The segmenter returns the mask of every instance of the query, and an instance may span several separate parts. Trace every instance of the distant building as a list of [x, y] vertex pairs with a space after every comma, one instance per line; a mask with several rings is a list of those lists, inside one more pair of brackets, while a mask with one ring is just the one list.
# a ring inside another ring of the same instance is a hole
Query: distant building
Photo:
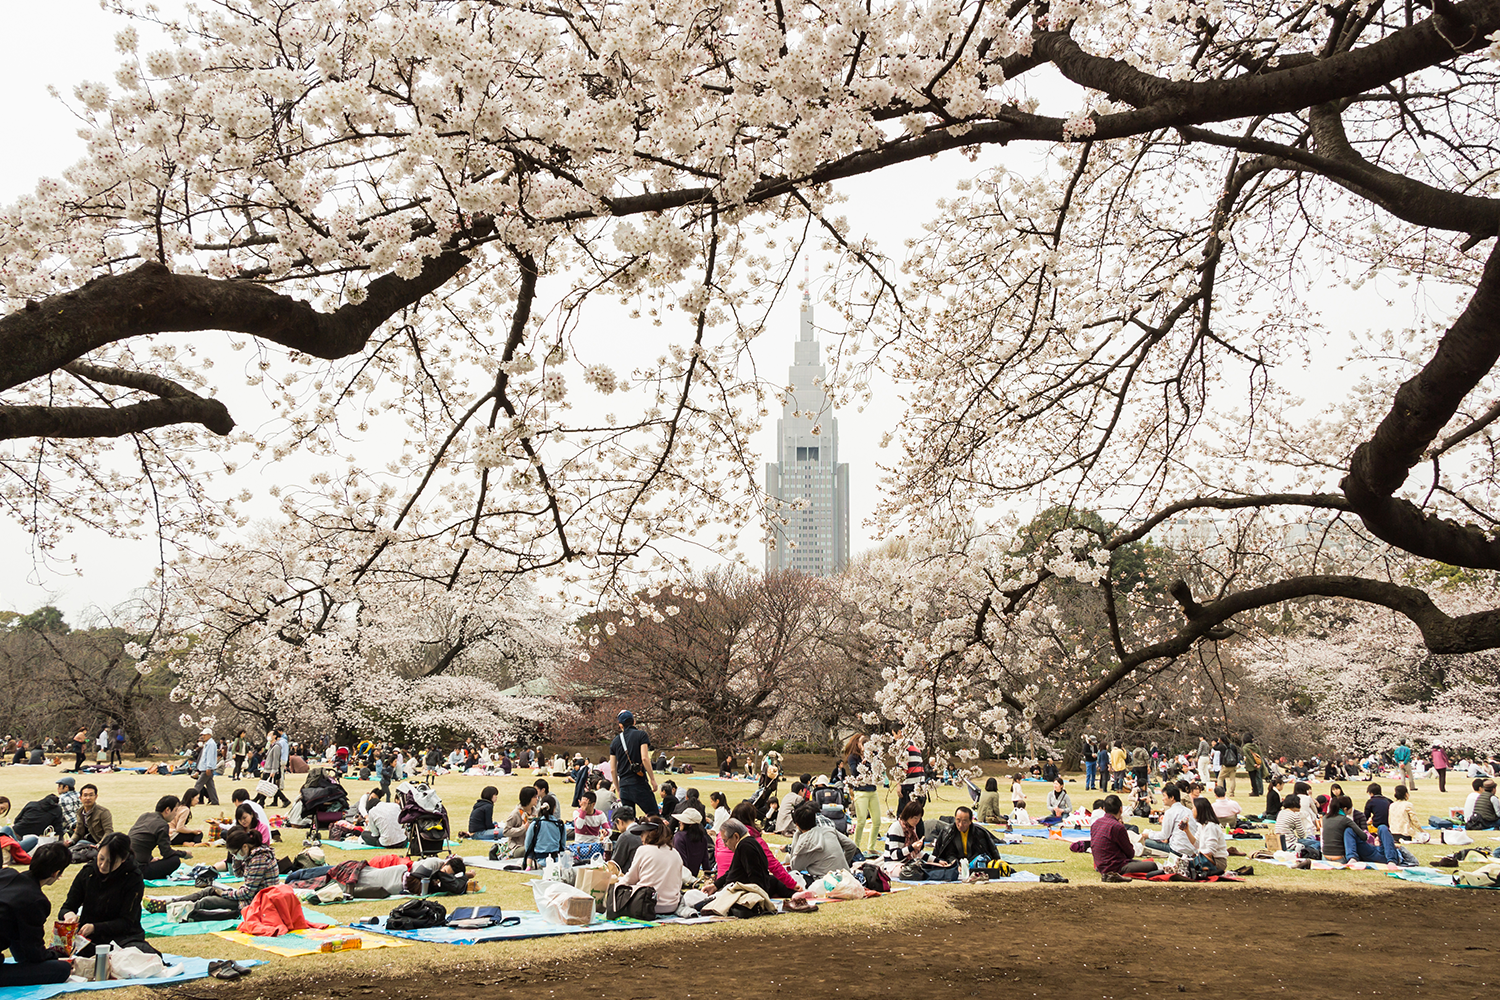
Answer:
[[777, 461], [766, 465], [766, 489], [773, 518], [772, 531], [767, 541], [766, 571], [794, 570], [817, 576], [835, 575], [846, 568], [849, 555], [849, 466], [838, 461], [838, 425], [824, 382], [827, 373], [820, 361], [820, 344], [814, 337], [812, 304], [806, 292], [802, 303], [799, 340], [794, 344], [794, 362], [789, 369], [790, 392], [777, 427]]

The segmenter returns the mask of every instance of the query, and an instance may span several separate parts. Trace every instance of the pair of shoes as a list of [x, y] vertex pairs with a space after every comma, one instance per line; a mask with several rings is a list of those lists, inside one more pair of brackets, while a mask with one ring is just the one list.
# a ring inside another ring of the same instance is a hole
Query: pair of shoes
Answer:
[[199, 872], [195, 877], [195, 887], [200, 888], [207, 888], [213, 885], [217, 874], [213, 869], [206, 869]]
[[220, 980], [235, 980], [251, 972], [251, 966], [229, 960], [212, 960], [208, 967], [209, 975]]
[[1110, 883], [1123, 883], [1131, 881], [1121, 874], [1113, 872], [1109, 872], [1101, 875], [1101, 882]]
[[146, 912], [158, 914], [165, 913], [167, 904], [173, 900], [163, 897], [145, 897], [143, 900], [143, 908]]
[[1069, 882], [1067, 878], [1055, 872], [1044, 872], [1039, 875], [1039, 881], [1045, 883], [1050, 883], [1065, 884]]
[[1250, 876], [1255, 874], [1254, 866], [1245, 865], [1233, 870], [1233, 874], [1240, 876]]
[[800, 899], [790, 898], [783, 901], [782, 909], [785, 911], [803, 913], [810, 913], [817, 912], [818, 908], [817, 904], [815, 904], [805, 899]]

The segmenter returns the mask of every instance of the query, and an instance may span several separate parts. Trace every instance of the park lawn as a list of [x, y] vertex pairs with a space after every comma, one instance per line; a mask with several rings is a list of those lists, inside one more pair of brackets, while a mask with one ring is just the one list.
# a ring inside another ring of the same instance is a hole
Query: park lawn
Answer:
[[[500, 948], [508, 968], [644, 944], [646, 934], [655, 948], [684, 935], [765, 934], [764, 920], [515, 941], [472, 948], [414, 943], [410, 946], [291, 958], [272, 955], [207, 934], [154, 940], [158, 947], [181, 955], [269, 960], [253, 974], [259, 979], [335, 970], [384, 976], [418, 974], [425, 968], [493, 969]], [[824, 906], [816, 915], [790, 915], [774, 925], [790, 934], [842, 934], [925, 925], [957, 918], [950, 902], [958, 893], [1068, 890], [1063, 886], [1042, 884], [919, 888], [873, 900]], [[164, 794], [180, 794], [192, 784], [189, 778], [121, 773], [79, 776], [79, 785], [90, 781], [100, 788], [100, 802], [111, 809], [117, 830], [125, 831]], [[1252, 885], [1298, 890], [1370, 893], [1398, 888], [1421, 892], [1431, 887], [1397, 881], [1380, 872], [1296, 871], [1247, 859], [1255, 868]], [[497, 816], [513, 808], [519, 788], [532, 778], [444, 775], [436, 782], [455, 830], [465, 828], [470, 807], [487, 784], [498, 787]], [[506, 910], [535, 910], [528, 874], [478, 869], [481, 895], [464, 897], [462, 905], [499, 905]], [[1054, 871], [1075, 883], [1098, 882], [1088, 855], [1070, 852], [1068, 842], [1028, 839], [1027, 843], [1006, 848], [1009, 853], [1062, 859], [1061, 863], [1039, 866], [1035, 871]], [[11, 798], [11, 819], [24, 803], [54, 790], [58, 770], [49, 767], [9, 766], [0, 769], [0, 793]], [[1468, 791], [1467, 781], [1450, 782], [1448, 794], [1439, 795], [1432, 780], [1412, 796], [1418, 816], [1446, 815], [1449, 806], [1461, 804]], [[681, 790], [698, 788], [705, 802], [712, 791], [723, 791], [734, 803], [754, 790], [752, 782], [684, 775], [675, 777]], [[356, 901], [322, 908], [322, 912], [341, 923], [390, 912], [393, 901]], [[210, 817], [230, 815], [229, 796], [233, 788], [253, 783], [217, 780], [222, 806], [196, 808], [192, 823], [202, 827]], [[936, 815], [949, 815], [955, 806], [969, 802], [965, 789], [939, 785], [935, 792]], [[302, 849], [303, 831], [285, 827], [278, 855], [294, 854]], [[373, 857], [377, 852], [342, 850], [323, 843], [330, 862]], [[548, 778], [567, 816], [573, 786], [562, 778]], [[48, 893], [58, 911], [76, 870], [75, 866]], [[1411, 847], [1424, 863], [1453, 849], [1436, 844]], [[1090, 804], [1097, 793], [1084, 792], [1079, 778], [1068, 783], [1075, 804]], [[198, 846], [191, 863], [222, 858], [222, 848]], [[477, 842], [453, 849], [462, 856], [486, 853], [489, 843]], [[143, 987], [110, 994], [123, 1000], [152, 995]], [[1362, 804], [1365, 782], [1344, 782], [1344, 787]], [[1044, 801], [1046, 784], [1028, 783], [1033, 800]], [[881, 791], [886, 810], [895, 809], [896, 789]], [[374, 783], [351, 779], [345, 782], [355, 795]], [[1475, 846], [1494, 846], [1493, 834], [1478, 834]], [[1263, 800], [1252, 805], [1247, 795], [1238, 799], [1248, 810], [1263, 807]], [[1240, 841], [1248, 855], [1261, 846], [1258, 841]], [[290, 776], [289, 794], [295, 794], [302, 776]], [[174, 890], [148, 888], [148, 895], [172, 895]], [[780, 846], [787, 839], [770, 835], [770, 842]], [[1388, 795], [1395, 782], [1380, 782]]]

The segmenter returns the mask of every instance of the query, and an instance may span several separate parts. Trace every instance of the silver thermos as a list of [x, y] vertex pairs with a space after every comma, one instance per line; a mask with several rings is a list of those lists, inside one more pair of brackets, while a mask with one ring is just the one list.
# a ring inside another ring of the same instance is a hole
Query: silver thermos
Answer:
[[94, 982], [103, 982], [109, 980], [109, 962], [108, 958], [111, 947], [107, 944], [97, 944], [95, 957]]

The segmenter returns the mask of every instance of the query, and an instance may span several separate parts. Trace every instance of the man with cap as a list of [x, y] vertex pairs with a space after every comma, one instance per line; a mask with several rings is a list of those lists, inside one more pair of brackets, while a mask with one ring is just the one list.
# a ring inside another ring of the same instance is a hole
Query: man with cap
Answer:
[[659, 815], [659, 808], [656, 798], [657, 782], [651, 765], [651, 752], [648, 733], [635, 727], [633, 713], [625, 709], [618, 714], [617, 721], [620, 731], [611, 743], [610, 752], [620, 802], [636, 806], [638, 811], [649, 816]]
[[218, 806], [219, 802], [214, 782], [214, 776], [219, 763], [217, 743], [213, 737], [211, 730], [205, 729], [200, 736], [200, 750], [195, 767], [198, 775], [196, 785], [201, 795], [211, 805]]
[[75, 777], [64, 775], [57, 780], [57, 794], [64, 824], [56, 831], [59, 836], [65, 838], [76, 828], [81, 807], [81, 796], [75, 789]]

